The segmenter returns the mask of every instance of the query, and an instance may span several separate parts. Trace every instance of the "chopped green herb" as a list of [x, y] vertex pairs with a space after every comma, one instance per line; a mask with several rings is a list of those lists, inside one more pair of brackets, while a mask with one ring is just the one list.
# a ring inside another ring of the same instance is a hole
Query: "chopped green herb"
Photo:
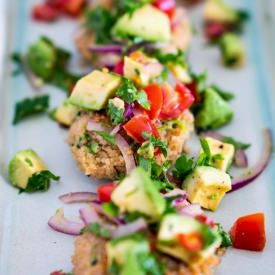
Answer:
[[113, 16], [110, 11], [102, 6], [97, 6], [95, 9], [89, 10], [85, 13], [85, 24], [86, 28], [93, 31], [93, 32], [96, 36], [96, 43], [101, 44], [111, 42], [111, 29], [115, 22]]
[[28, 117], [46, 112], [49, 106], [49, 96], [47, 95], [41, 95], [43, 96], [38, 96], [31, 98], [26, 98], [21, 101], [17, 102], [15, 108], [15, 113], [13, 121], [13, 124], [16, 124], [25, 118]]
[[50, 180], [54, 180], [57, 181], [61, 178], [59, 176], [55, 176], [54, 174], [47, 170], [43, 170], [45, 171], [42, 171], [35, 173], [29, 178], [27, 186], [25, 189], [20, 189], [20, 193], [24, 192], [28, 193], [32, 193], [37, 191], [41, 191], [43, 192], [48, 190], [50, 186]]
[[163, 275], [165, 274], [164, 269], [164, 265], [158, 260], [154, 254], [150, 253], [143, 252], [138, 254], [138, 260], [139, 264], [144, 272], [144, 274], [157, 275]]
[[227, 247], [232, 246], [232, 242], [229, 234], [225, 231], [224, 230], [222, 226], [220, 226], [222, 225], [218, 223], [216, 224], [217, 226], [218, 232], [220, 235], [222, 239], [222, 244], [220, 244], [224, 247]]
[[194, 160], [190, 158], [189, 160], [186, 155], [182, 155], [176, 160], [175, 165], [175, 169], [173, 170], [173, 174], [174, 178], [181, 180], [181, 181], [185, 179], [185, 177], [193, 171], [194, 167]]
[[21, 57], [20, 53], [14, 52], [11, 56], [11, 60], [14, 62], [17, 67], [16, 68], [12, 73], [13, 76], [15, 76], [19, 74], [23, 71], [23, 64], [22, 55]]
[[147, 141], [155, 147], [159, 148], [164, 156], [165, 157], [167, 157], [167, 146], [168, 146], [167, 142], [162, 141], [158, 138], [156, 138], [150, 134], [146, 132], [143, 132], [142, 135]]
[[147, 94], [143, 91], [139, 92], [138, 91], [136, 98], [137, 101], [144, 109], [149, 110], [150, 110], [150, 102], [148, 101]]
[[116, 13], [116, 17], [118, 17], [126, 13], [129, 13], [130, 15], [131, 16], [135, 10], [140, 8], [143, 6], [152, 2], [152, 0], [117, 0], [115, 1]]
[[92, 142], [90, 146], [90, 150], [92, 154], [96, 154], [98, 152], [99, 148], [99, 144], [96, 142]]
[[251, 145], [252, 144], [244, 143], [240, 142], [229, 136], [224, 136], [223, 138], [223, 142], [231, 144], [235, 147], [235, 150], [244, 150], [248, 149]]
[[97, 223], [91, 223], [84, 227], [81, 231], [82, 234], [86, 233], [91, 232], [97, 236], [105, 238], [109, 238], [111, 237], [111, 233], [110, 229], [107, 228], [100, 224], [96, 222]]
[[118, 88], [116, 95], [120, 97], [126, 102], [129, 104], [136, 100], [138, 91], [134, 84], [131, 80], [128, 79], [123, 77], [122, 80], [122, 82]]
[[162, 51], [158, 50], [153, 54], [162, 64], [167, 65], [168, 63], [172, 63], [178, 65], [180, 65], [185, 68], [188, 68], [188, 63], [187, 63], [185, 54], [182, 50], [178, 49], [177, 53], [163, 53]]
[[101, 136], [104, 140], [108, 142], [109, 144], [114, 145], [116, 144], [115, 141], [114, 135], [113, 137], [109, 132], [105, 131], [93, 131], [96, 133]]
[[123, 120], [124, 110], [125, 112], [124, 108], [119, 108], [114, 105], [112, 101], [109, 100], [107, 108], [107, 113], [110, 118], [113, 125], [117, 125], [121, 123]]

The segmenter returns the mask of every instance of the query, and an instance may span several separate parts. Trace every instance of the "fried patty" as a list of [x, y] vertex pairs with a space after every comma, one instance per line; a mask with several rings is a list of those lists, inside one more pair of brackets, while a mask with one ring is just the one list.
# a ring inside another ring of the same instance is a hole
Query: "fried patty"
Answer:
[[[95, 133], [88, 133], [94, 143], [95, 141], [98, 146], [98, 151], [95, 153], [90, 150], [91, 145], [83, 136], [86, 131], [87, 122], [91, 119], [99, 122], [103, 122], [108, 124], [108, 120], [106, 116], [95, 113], [82, 113], [75, 121], [70, 128], [68, 138], [68, 142], [71, 147], [71, 150], [73, 157], [76, 161], [80, 170], [86, 175], [96, 179], [116, 179], [126, 171], [124, 158], [117, 146], [111, 145], [99, 135]], [[188, 111], [186, 111], [177, 119], [182, 121], [185, 126], [183, 130], [177, 128], [161, 130], [159, 131], [161, 140], [168, 142], [168, 158], [174, 162], [184, 149], [184, 146], [190, 134], [193, 130], [193, 115]], [[157, 158], [157, 163], [161, 165], [165, 160], [161, 153]], [[130, 155], [133, 151], [129, 149]], [[161, 123], [159, 126], [163, 126]]]
[[[74, 254], [72, 258], [73, 268], [73, 273], [76, 275], [107, 275], [107, 265], [106, 242], [105, 240], [90, 233], [87, 233], [77, 237], [75, 241], [75, 247]], [[213, 268], [217, 266], [220, 262], [221, 256], [221, 251], [216, 254], [211, 256], [207, 259], [192, 266], [187, 266], [183, 263], [168, 256], [163, 256], [162, 260], [165, 262], [166, 270], [164, 275], [209, 275], [213, 274]]]

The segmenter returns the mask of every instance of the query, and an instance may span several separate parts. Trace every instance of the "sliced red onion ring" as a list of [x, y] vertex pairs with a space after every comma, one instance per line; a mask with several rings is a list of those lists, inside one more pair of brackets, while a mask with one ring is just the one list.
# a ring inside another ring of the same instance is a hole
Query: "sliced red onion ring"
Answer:
[[248, 167], [248, 160], [244, 150], [239, 149], [235, 151], [234, 162], [237, 167], [244, 168]]
[[121, 54], [123, 49], [123, 47], [122, 45], [114, 44], [97, 45], [96, 45], [96, 44], [94, 45], [89, 47], [89, 50], [94, 53], [100, 53], [104, 54], [109, 53], [114, 53]]
[[93, 120], [89, 120], [87, 125], [86, 128], [89, 131], [103, 131], [105, 130], [102, 126], [100, 122], [97, 122]]
[[120, 60], [121, 59], [121, 55], [120, 54], [110, 53], [104, 53], [106, 54], [99, 55], [98, 58], [98, 62], [102, 67], [106, 67], [111, 69], [115, 67], [115, 66]]
[[87, 205], [86, 207], [82, 208], [79, 210], [80, 216], [82, 220], [85, 224], [86, 225], [92, 223], [97, 222], [101, 219], [100, 218], [92, 205]]
[[270, 129], [264, 129], [263, 132], [263, 138], [264, 138], [263, 142], [264, 146], [262, 155], [255, 165], [250, 168], [239, 178], [235, 178], [232, 182], [232, 188], [230, 192], [237, 190], [252, 182], [255, 179], [262, 173], [267, 166], [271, 158], [273, 146], [272, 135], [272, 133]]
[[124, 225], [120, 225], [115, 229], [113, 230], [112, 235], [113, 238], [121, 237], [127, 235], [135, 233], [144, 229], [147, 228], [147, 224], [145, 220], [142, 218], [140, 218], [130, 223]]
[[98, 197], [96, 193], [92, 192], [73, 192], [69, 193], [59, 196], [59, 199], [63, 201], [65, 203], [74, 203], [87, 202], [91, 202], [97, 199], [98, 199]]
[[124, 114], [124, 118], [129, 119], [134, 116], [134, 104], [132, 103], [128, 105]]
[[111, 131], [110, 133], [113, 137], [114, 136], [120, 131], [122, 125], [120, 124], [116, 125]]
[[102, 207], [100, 201], [99, 203], [95, 202], [91, 205], [93, 206], [95, 211], [96, 211], [98, 215], [100, 215], [104, 217], [111, 222], [118, 225], [123, 224], [124, 224], [124, 221], [122, 219], [115, 217], [110, 216], [109, 214], [104, 211]]
[[126, 174], [129, 174], [136, 166], [134, 156], [132, 153], [129, 153], [130, 147], [126, 140], [119, 134], [117, 134], [115, 138], [116, 144], [121, 152], [122, 155], [124, 159], [126, 168]]
[[178, 213], [183, 215], [192, 216], [192, 217], [203, 214], [203, 212], [200, 205], [198, 204], [191, 204], [187, 205], [180, 209], [178, 209]]
[[81, 230], [84, 226], [84, 224], [79, 222], [71, 221], [65, 218], [63, 209], [58, 209], [54, 215], [49, 219], [48, 224], [50, 227], [56, 231], [66, 234], [73, 235], [79, 235], [81, 231]]

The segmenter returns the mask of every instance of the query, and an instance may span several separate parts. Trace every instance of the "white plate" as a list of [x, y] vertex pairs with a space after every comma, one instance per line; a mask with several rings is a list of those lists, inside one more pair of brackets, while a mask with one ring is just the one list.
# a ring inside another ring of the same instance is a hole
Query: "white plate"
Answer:
[[[72, 41], [72, 37], [76, 29], [75, 22], [68, 20], [63, 20], [53, 25], [39, 24], [32, 24], [29, 16], [30, 8], [36, 1], [32, 0], [20, 1], [2, 1], [0, 3], [0, 17], [2, 21], [0, 25], [0, 72], [2, 76], [0, 95], [0, 166], [3, 179], [0, 175], [0, 275], [47, 275], [55, 269], [71, 270], [70, 258], [73, 251], [73, 238], [53, 231], [47, 226], [47, 219], [63, 204], [56, 198], [61, 194], [72, 191], [95, 190], [95, 185], [78, 171], [70, 155], [69, 149], [65, 142], [66, 132], [45, 116], [26, 120], [15, 127], [11, 125], [15, 102], [34, 93], [23, 75], [13, 78], [10, 74], [12, 67], [9, 61], [9, 53], [14, 50], [24, 52], [29, 44], [42, 34], [47, 35], [60, 45], [74, 52], [72, 68], [77, 67], [77, 57]], [[246, 28], [244, 39], [247, 50], [247, 62], [245, 68], [238, 70], [228, 70], [219, 65], [219, 53], [217, 49], [206, 47], [201, 36], [195, 36], [190, 54], [190, 59], [193, 69], [197, 72], [207, 69], [210, 80], [218, 84], [225, 89], [234, 91], [236, 98], [232, 103], [235, 111], [235, 118], [230, 126], [226, 127], [221, 131], [254, 145], [248, 152], [251, 165], [257, 160], [261, 151], [261, 129], [265, 127], [274, 128], [275, 110], [273, 106], [275, 93], [271, 93], [275, 85], [273, 76], [275, 55], [271, 51], [275, 41], [275, 34], [272, 29], [275, 25], [271, 15], [273, 1], [237, 1], [232, 2], [248, 9], [252, 17]], [[273, 161], [263, 175], [252, 184], [236, 192], [227, 195], [214, 217], [228, 230], [238, 216], [261, 211], [266, 214], [267, 245], [263, 253], [258, 253], [229, 249], [221, 264], [215, 274], [229, 275], [233, 274], [252, 275], [261, 273], [267, 275], [275, 274], [275, 202], [275, 174]], [[6, 178], [7, 164], [12, 156], [17, 150], [30, 147], [35, 149], [41, 156], [53, 172], [61, 176], [60, 184], [52, 183], [52, 187], [47, 193], [35, 194], [19, 194], [3, 178]], [[52, 108], [66, 96], [61, 92], [51, 87], [44, 87], [43, 92], [50, 94]], [[64, 206], [65, 212], [69, 217], [77, 219], [79, 206]], [[201, 25], [200, 8], [192, 12], [192, 19], [197, 27]]]

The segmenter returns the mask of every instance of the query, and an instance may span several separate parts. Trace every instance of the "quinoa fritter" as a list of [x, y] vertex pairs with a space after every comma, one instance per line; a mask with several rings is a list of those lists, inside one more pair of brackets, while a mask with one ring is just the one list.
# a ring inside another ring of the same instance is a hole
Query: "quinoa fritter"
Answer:
[[[81, 171], [83, 171], [86, 175], [96, 179], [117, 179], [120, 175], [125, 173], [125, 162], [120, 151], [117, 146], [108, 144], [102, 137], [95, 133], [87, 133], [86, 128], [89, 119], [95, 120], [99, 122], [103, 122], [108, 125], [108, 120], [106, 116], [95, 113], [82, 113], [75, 121], [72, 125], [69, 131], [68, 142], [71, 147], [72, 154], [78, 165]], [[193, 130], [193, 116], [189, 111], [185, 111], [177, 120], [182, 122], [184, 129], [180, 129], [177, 125], [172, 128], [166, 128], [162, 130], [159, 130], [160, 137], [162, 141], [166, 141], [168, 144], [168, 159], [175, 161], [184, 149], [184, 146], [190, 134]], [[157, 163], [161, 165], [165, 161], [164, 156], [160, 155], [157, 158]], [[162, 122], [159, 126], [161, 129], [165, 122]], [[132, 151], [129, 147], [129, 152], [131, 155]]]
[[[87, 233], [77, 237], [75, 241], [75, 249], [74, 254], [72, 258], [73, 268], [73, 273], [76, 275], [107, 275], [107, 257], [105, 248], [106, 242], [103, 238], [97, 237], [91, 233]], [[163, 256], [162, 259], [166, 265], [166, 270], [165, 275], [209, 275], [213, 274], [213, 268], [220, 263], [221, 251], [218, 250], [216, 255], [213, 255], [204, 261], [188, 267], [183, 263], [176, 260], [168, 256]]]

